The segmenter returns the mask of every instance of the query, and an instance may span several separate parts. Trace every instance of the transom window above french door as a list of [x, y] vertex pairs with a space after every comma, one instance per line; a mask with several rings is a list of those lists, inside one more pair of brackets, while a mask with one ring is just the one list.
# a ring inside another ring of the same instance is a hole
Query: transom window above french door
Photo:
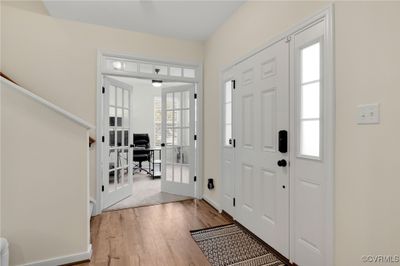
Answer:
[[103, 67], [102, 72], [108, 74], [138, 76], [166, 80], [170, 79], [175, 80], [179, 80], [185, 82], [198, 82], [200, 75], [199, 70], [197, 66], [188, 65], [180, 64], [172, 64], [161, 62], [156, 61], [152, 62], [147, 60], [146, 61], [142, 61], [138, 59], [132, 59], [122, 58], [111, 56], [104, 56], [102, 65]]

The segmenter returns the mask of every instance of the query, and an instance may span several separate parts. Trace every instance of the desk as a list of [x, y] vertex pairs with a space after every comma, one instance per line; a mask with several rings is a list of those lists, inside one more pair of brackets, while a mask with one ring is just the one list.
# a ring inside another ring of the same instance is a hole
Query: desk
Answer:
[[[134, 147], [133, 150], [134, 153], [136, 151], [134, 150], [141, 151], [149, 151], [150, 156], [150, 160], [149, 164], [150, 164], [148, 173], [153, 177], [153, 180], [156, 177], [161, 177], [161, 169], [162, 165], [161, 156], [161, 148], [159, 147], [152, 147], [148, 148]], [[159, 167], [159, 171], [156, 171], [154, 167], [158, 165]], [[158, 152], [158, 159], [155, 159], [155, 153]], [[151, 169], [150, 167], [151, 165]]]

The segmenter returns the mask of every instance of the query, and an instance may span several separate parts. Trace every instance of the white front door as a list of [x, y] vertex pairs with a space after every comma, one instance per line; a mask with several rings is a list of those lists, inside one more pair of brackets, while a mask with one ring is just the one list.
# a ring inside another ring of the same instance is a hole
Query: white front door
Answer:
[[[234, 94], [235, 111], [234, 115], [236, 124], [235, 128], [236, 142], [235, 155], [236, 191], [236, 213], [235, 218], [242, 224], [287, 258], [289, 254], [289, 168], [288, 162], [289, 154], [289, 148], [287, 144], [288, 136], [283, 135], [289, 131], [289, 44], [282, 40], [240, 63], [236, 67], [236, 87]], [[282, 141], [278, 141], [281, 136]]]
[[103, 184], [102, 188], [103, 194], [103, 208], [110, 206], [132, 194], [132, 178], [133, 162], [131, 145], [133, 142], [131, 106], [132, 102], [132, 86], [113, 79], [106, 77], [104, 79], [103, 122], [104, 134], [103, 153]]
[[189, 196], [194, 196], [194, 172], [195, 158], [194, 154], [195, 149], [194, 128], [195, 123], [194, 102], [194, 84], [167, 88], [162, 89], [162, 167], [161, 190], [173, 194]]

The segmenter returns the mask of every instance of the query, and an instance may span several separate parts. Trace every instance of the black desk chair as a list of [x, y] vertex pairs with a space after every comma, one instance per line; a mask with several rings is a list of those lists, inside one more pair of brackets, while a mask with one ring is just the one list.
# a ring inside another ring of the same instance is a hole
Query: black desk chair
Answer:
[[[151, 174], [150, 163], [150, 150], [148, 150], [150, 147], [150, 142], [149, 135], [147, 134], [134, 134], [133, 137], [134, 148], [133, 153], [133, 161], [138, 163], [134, 166], [134, 172], [138, 170], [139, 172], [144, 171], [148, 174]], [[149, 166], [149, 169], [147, 170], [142, 167], [142, 163], [144, 162], [147, 161]]]

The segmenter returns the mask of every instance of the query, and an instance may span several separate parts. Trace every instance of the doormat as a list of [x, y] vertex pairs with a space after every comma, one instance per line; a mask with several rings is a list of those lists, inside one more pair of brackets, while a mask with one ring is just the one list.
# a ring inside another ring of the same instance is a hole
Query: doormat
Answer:
[[236, 224], [230, 224], [221, 226], [191, 231], [191, 235], [209, 261], [212, 266], [225, 266], [229, 265], [242, 266], [259, 266], [263, 265], [270, 266], [280, 266], [286, 265], [268, 250], [265, 244], [260, 241]]

